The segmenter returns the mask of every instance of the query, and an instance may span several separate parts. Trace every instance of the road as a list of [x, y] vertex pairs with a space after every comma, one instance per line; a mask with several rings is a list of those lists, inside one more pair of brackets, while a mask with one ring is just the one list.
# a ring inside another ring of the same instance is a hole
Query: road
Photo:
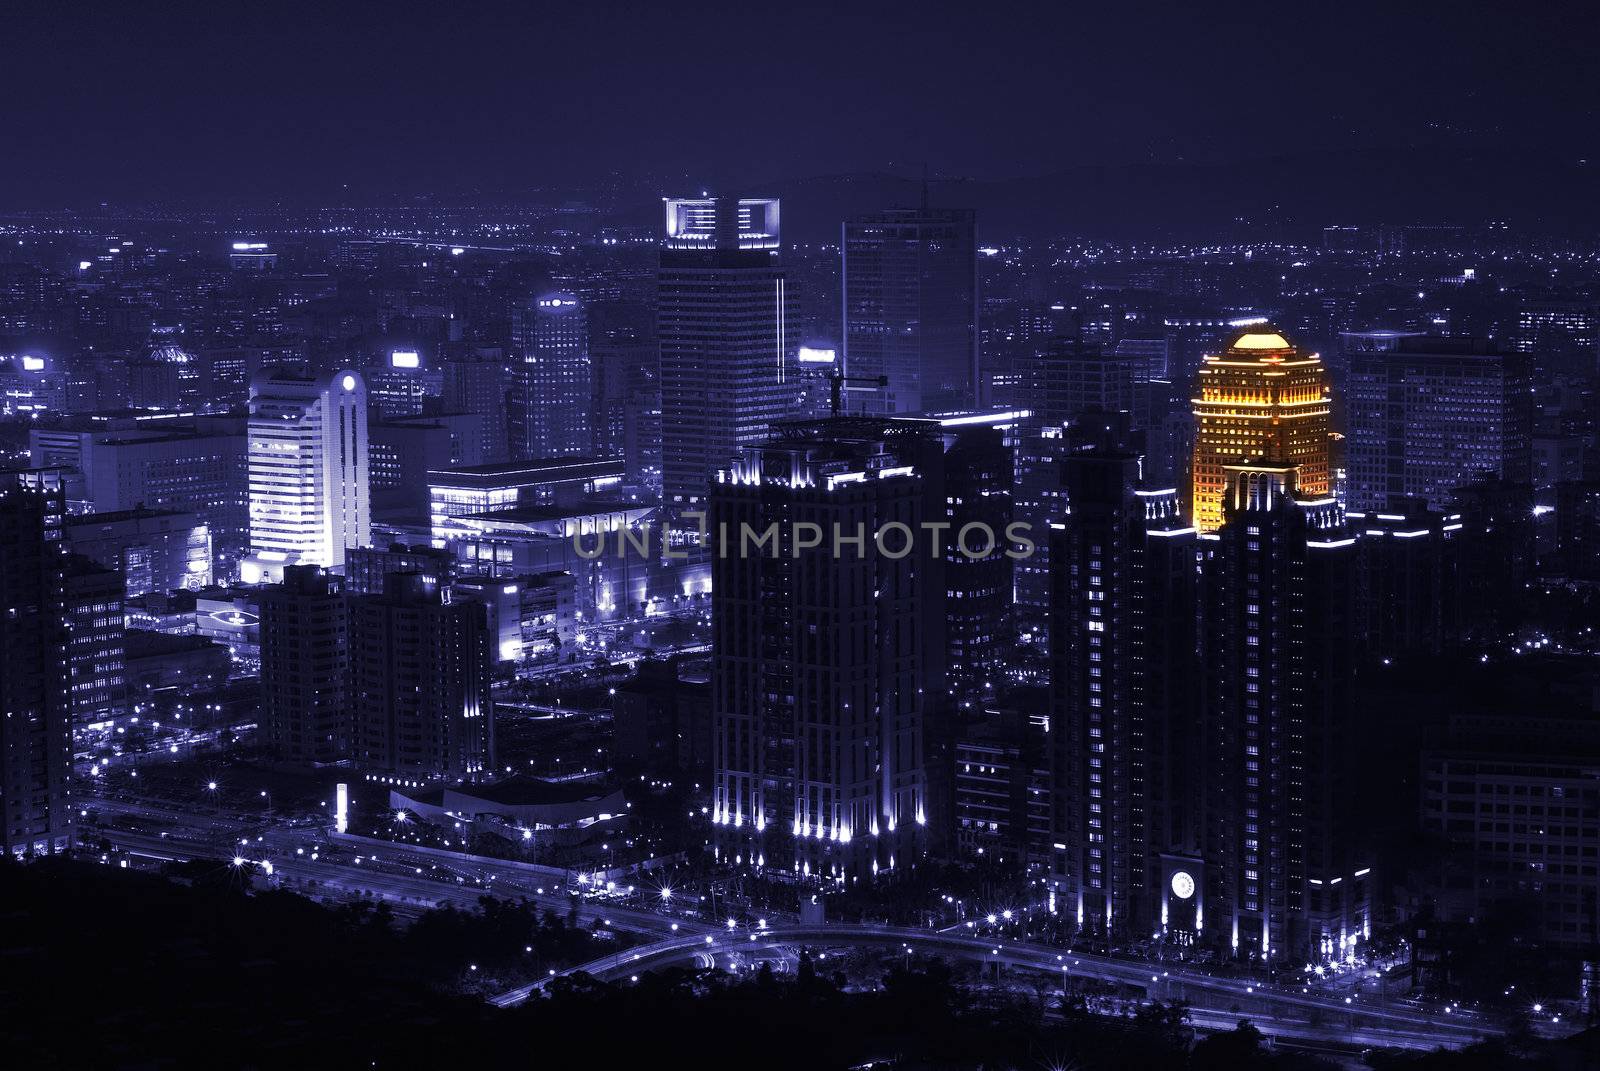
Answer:
[[[1115, 983], [1144, 991], [1152, 999], [1188, 1001], [1197, 1024], [1232, 1024], [1247, 1017], [1265, 1032], [1305, 1041], [1428, 1049], [1463, 1046], [1498, 1032], [1487, 1022], [1461, 1014], [1436, 1013], [1398, 1002], [1374, 1003], [1263, 987], [1244, 980], [1218, 978], [1198, 971], [1153, 967], [1147, 962], [1064, 952], [1052, 946], [990, 940], [937, 931], [877, 925], [782, 925], [765, 929], [677, 935], [576, 966], [565, 973], [585, 972], [603, 980], [615, 980], [692, 959], [743, 952], [772, 951], [794, 945], [823, 948], [857, 945], [907, 949], [918, 954], [954, 959]], [[494, 998], [496, 1005], [509, 1006], [522, 1002], [544, 986], [543, 982], [510, 990]]]
[[[802, 925], [776, 920], [771, 928], [728, 930], [662, 904], [650, 910], [595, 897], [578, 903], [578, 922], [642, 935], [648, 942], [571, 969], [610, 980], [695, 959], [708, 964], [731, 953], [791, 955], [795, 947], [827, 948], [864, 945], [1118, 984], [1142, 990], [1152, 999], [1188, 1001], [1197, 1026], [1231, 1024], [1248, 1017], [1265, 1032], [1300, 1041], [1419, 1048], [1463, 1045], [1497, 1032], [1490, 1024], [1462, 1010], [1446, 1013], [1405, 1002], [1278, 988], [1135, 959], [1064, 952], [1057, 947], [946, 931], [872, 925]], [[152, 828], [100, 830], [116, 849], [133, 855], [178, 860], [239, 856], [258, 869], [258, 879], [318, 898], [383, 900], [404, 915], [447, 904], [471, 909], [483, 895], [522, 899], [565, 915], [573, 903], [566, 890], [550, 878], [522, 873], [494, 860], [463, 856], [446, 860], [396, 844], [379, 849], [331, 841], [320, 828], [264, 825], [261, 817], [177, 810], [141, 802], [97, 798], [91, 804], [103, 817], [118, 816]], [[503, 1007], [521, 1003], [544, 982], [499, 994], [493, 1001]]]
[[[443, 861], [438, 855], [411, 851], [399, 844], [377, 850], [331, 841], [320, 828], [270, 826], [238, 816], [179, 812], [142, 803], [97, 798], [92, 804], [103, 819], [114, 815], [172, 828], [128, 830], [109, 826], [95, 831], [123, 853], [152, 859], [180, 861], [239, 857], [254, 867], [258, 880], [320, 899], [366, 899], [387, 901], [398, 913], [413, 914], [438, 906], [474, 907], [485, 894], [529, 902], [566, 916], [573, 900], [558, 880], [522, 873], [489, 859], [466, 856]], [[631, 907], [598, 896], [578, 901], [578, 922], [587, 926], [599, 922], [610, 928], [654, 938], [705, 932], [711, 928], [685, 911]]]

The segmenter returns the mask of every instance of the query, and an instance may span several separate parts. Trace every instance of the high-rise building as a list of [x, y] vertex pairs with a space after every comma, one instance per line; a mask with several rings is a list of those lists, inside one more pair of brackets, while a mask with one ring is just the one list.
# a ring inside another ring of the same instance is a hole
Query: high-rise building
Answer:
[[1343, 348], [1349, 369], [1346, 389], [1348, 477], [1346, 499], [1351, 509], [1374, 512], [1387, 509], [1392, 499], [1417, 498], [1436, 510], [1450, 506], [1452, 489], [1488, 477], [1523, 483], [1531, 481], [1533, 423], [1530, 363], [1527, 355], [1504, 352], [1485, 339], [1419, 336], [1390, 332], [1345, 334]]
[[1357, 546], [1359, 620], [1355, 631], [1366, 659], [1391, 660], [1401, 657], [1438, 654], [1460, 643], [1462, 623], [1462, 581], [1460, 560], [1463, 524], [1460, 515], [1436, 513], [1411, 500], [1391, 503], [1392, 511], [1366, 513], [1351, 510], [1347, 514], [1352, 530], [1360, 535]]
[[378, 419], [394, 419], [421, 415], [434, 407], [443, 395], [444, 379], [443, 372], [425, 360], [420, 350], [409, 348], [390, 350], [385, 359], [366, 368], [360, 375], [374, 417]]
[[1228, 465], [1267, 459], [1297, 467], [1299, 490], [1315, 498], [1333, 493], [1329, 383], [1320, 356], [1293, 347], [1280, 333], [1253, 327], [1237, 337], [1224, 353], [1206, 356], [1199, 371], [1193, 407], [1195, 432], [1190, 504], [1195, 525], [1203, 532], [1215, 531], [1222, 524]]
[[842, 228], [843, 271], [844, 371], [852, 377], [888, 377], [886, 388], [852, 395], [852, 410], [877, 414], [917, 414], [968, 409], [986, 402], [987, 391], [980, 377], [975, 217], [971, 210], [935, 210], [924, 204], [921, 208], [892, 210], [849, 219]]
[[240, 578], [246, 583], [278, 580], [285, 565], [308, 564], [331, 568], [343, 567], [345, 548], [370, 543], [370, 515], [366, 391], [360, 375], [348, 370], [312, 378], [285, 372], [264, 372], [252, 380], [249, 431], [251, 553], [241, 565]]
[[493, 463], [509, 460], [507, 399], [511, 384], [501, 352], [498, 348], [468, 357], [452, 359], [443, 363], [443, 391], [441, 400], [444, 411], [449, 414], [474, 414], [483, 417], [476, 454], [480, 463]]
[[175, 427], [148, 425], [141, 421], [116, 421], [108, 430], [76, 425], [60, 429], [30, 429], [30, 450], [33, 466], [69, 465], [83, 475], [77, 491], [67, 488], [70, 512], [117, 513], [144, 508], [194, 513], [208, 528], [213, 544], [213, 577], [230, 580], [249, 545], [248, 454], [245, 420], [232, 418], [201, 418]]
[[493, 657], [486, 607], [473, 601], [446, 601], [441, 587], [420, 573], [392, 573], [386, 579], [385, 594], [353, 597], [348, 602], [350, 688], [349, 699], [356, 760], [399, 783], [415, 784], [443, 780], [476, 780], [493, 769], [494, 738], [490, 675]]
[[1125, 411], [1132, 414], [1137, 406], [1136, 386], [1145, 366], [1145, 357], [1086, 343], [1082, 338], [1061, 336], [1048, 340], [1021, 366], [1020, 379], [1023, 390], [1021, 399], [1044, 425], [1056, 427], [1077, 420], [1085, 411], [1098, 410], [1110, 413]]
[[965, 704], [992, 699], [994, 687], [1001, 683], [1007, 634], [1006, 624], [1013, 597], [1013, 563], [1006, 535], [1012, 523], [1013, 454], [1000, 427], [958, 423], [969, 418], [955, 418], [944, 432], [945, 503], [950, 532], [958, 534], [969, 525], [979, 525], [996, 535], [992, 546], [980, 555], [976, 539], [965, 553], [954, 539], [945, 546], [946, 624], [948, 675], [952, 697]]
[[1519, 299], [1514, 343], [1517, 351], [1530, 356], [1545, 372], [1592, 375], [1600, 363], [1600, 303], [1588, 294], [1536, 291], [1523, 294]]
[[212, 546], [209, 528], [193, 512], [139, 508], [111, 513], [69, 516], [63, 530], [68, 549], [120, 573], [126, 585], [126, 598], [136, 599], [152, 593], [162, 594], [176, 590], [198, 590], [210, 586], [212, 579]]
[[930, 816], [926, 739], [945, 707], [942, 543], [931, 543], [923, 524], [945, 521], [941, 447], [932, 423], [846, 418], [787, 426], [721, 474], [710, 503], [710, 533], [725, 546], [713, 555], [713, 814], [720, 851], [733, 861], [831, 879], [867, 876], [909, 862], [926, 849]]
[[109, 720], [126, 710], [126, 635], [123, 575], [79, 554], [68, 554], [65, 578], [65, 604], [69, 635], [68, 653], [72, 718], [75, 725]]
[[660, 348], [663, 503], [675, 511], [704, 505], [714, 473], [733, 463], [742, 448], [758, 446], [785, 409], [783, 390], [789, 358], [787, 277], [780, 263], [779, 201], [772, 199], [722, 197], [666, 200], [666, 235], [661, 246], [658, 288], [658, 335]]
[[351, 757], [351, 729], [348, 696], [348, 641], [346, 605], [339, 578], [314, 565], [286, 566], [282, 583], [260, 591], [259, 616], [263, 724], [266, 744], [276, 758], [294, 762], [313, 763], [334, 762]]
[[1193, 775], [1201, 750], [1197, 728], [1201, 677], [1197, 653], [1196, 531], [1182, 517], [1176, 490], [1142, 488], [1137, 455], [1108, 446], [1072, 454], [1063, 463], [1063, 485], [1071, 506], [1051, 529], [1051, 730], [1048, 736], [1053, 773], [1051, 879], [1053, 904], [1082, 930], [1106, 936], [1143, 938], [1181, 920], [1167, 906], [1166, 889], [1175, 874], [1199, 875], [1200, 781]]
[[561, 292], [542, 295], [533, 302], [530, 327], [523, 330], [518, 344], [521, 349], [519, 435], [522, 459], [536, 459], [590, 455], [593, 441], [591, 422], [593, 398], [588, 319], [583, 301], [571, 293]]
[[[660, 351], [655, 328], [655, 310], [653, 305], [638, 301], [611, 301], [594, 304], [590, 310], [591, 404], [594, 457], [627, 457], [630, 479], [639, 479], [643, 466], [638, 439], [641, 435], [656, 452], [659, 466], [659, 369]], [[651, 412], [655, 417], [652, 428], [639, 427]]]
[[[1202, 649], [1206, 672], [1203, 752], [1198, 766], [1204, 789], [1203, 872], [1165, 887], [1204, 917], [1191, 927], [1214, 943], [1221, 935], [1238, 956], [1303, 963], [1346, 958], [1370, 931], [1373, 880], [1351, 820], [1359, 740], [1352, 697], [1357, 639], [1356, 544], [1337, 501], [1328, 493], [1300, 494], [1294, 466], [1270, 461], [1225, 466], [1224, 522], [1206, 553]], [[1175, 904], [1169, 896], [1165, 910], [1170, 925]]]
[[71, 769], [71, 713], [68, 633], [65, 615], [65, 567], [60, 531], [66, 501], [58, 488], [12, 485], [0, 490], [0, 604], [8, 609], [0, 618], [0, 700], [5, 716], [0, 719], [0, 848], [14, 855], [59, 853], [70, 847], [72, 824], [69, 781]]

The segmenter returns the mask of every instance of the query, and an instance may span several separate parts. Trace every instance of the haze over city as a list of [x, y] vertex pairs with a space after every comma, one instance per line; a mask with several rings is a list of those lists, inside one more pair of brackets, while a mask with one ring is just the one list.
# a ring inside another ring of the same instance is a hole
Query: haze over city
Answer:
[[761, 1068], [1575, 1069], [1600, 1063], [1600, 232], [1593, 11], [1578, 4], [1119, 5], [13, 4], [0, 27], [0, 840], [0, 1036], [19, 1067], [412, 1067], [586, 1059], [603, 1066], [714, 1060]]

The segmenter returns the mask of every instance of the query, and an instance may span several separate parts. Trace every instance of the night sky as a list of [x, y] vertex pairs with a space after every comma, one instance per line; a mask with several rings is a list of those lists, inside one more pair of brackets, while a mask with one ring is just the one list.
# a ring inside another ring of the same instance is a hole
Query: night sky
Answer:
[[1221, 16], [1208, 4], [945, 4], [895, 5], [543, 3], [27, 3], [0, 17], [0, 204], [24, 205], [199, 194], [290, 195], [476, 189], [501, 191], [593, 183], [614, 170], [631, 182], [745, 183], [864, 170], [989, 178], [1034, 175], [1085, 164], [1209, 162], [1238, 157], [1450, 141], [1582, 144], [1596, 139], [1599, 83], [1587, 56], [1600, 23], [1590, 5], [1452, 3], [1230, 4]]

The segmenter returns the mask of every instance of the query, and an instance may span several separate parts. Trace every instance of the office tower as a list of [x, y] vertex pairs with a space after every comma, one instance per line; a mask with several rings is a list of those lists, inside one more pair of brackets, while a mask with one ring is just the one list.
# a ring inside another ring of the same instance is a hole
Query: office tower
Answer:
[[1039, 629], [1048, 630], [1049, 584], [1051, 541], [1045, 537], [1050, 525], [1071, 509], [1062, 481], [1064, 460], [1085, 450], [1112, 450], [1142, 455], [1142, 437], [1133, 430], [1129, 412], [1109, 412], [1093, 408], [1079, 411], [1070, 426], [1039, 424], [1036, 420], [1025, 425], [1017, 449], [1014, 513], [1016, 520], [1029, 526], [1035, 546], [1032, 554], [1016, 559], [1014, 572], [1016, 600]]
[[1282, 335], [1263, 328], [1253, 328], [1238, 336], [1224, 353], [1206, 356], [1199, 371], [1193, 407], [1195, 430], [1190, 503], [1194, 523], [1204, 533], [1221, 527], [1228, 465], [1264, 459], [1297, 466], [1299, 492], [1315, 498], [1334, 493], [1331, 453], [1330, 392], [1325, 370], [1319, 355], [1294, 348]]
[[1118, 357], [1131, 358], [1135, 363], [1136, 382], [1148, 382], [1152, 380], [1166, 380], [1168, 376], [1169, 354], [1170, 346], [1167, 338], [1163, 336], [1144, 338], [1122, 338], [1117, 341], [1114, 352]]
[[1352, 687], [1357, 640], [1355, 543], [1338, 504], [1328, 493], [1300, 494], [1293, 465], [1269, 462], [1226, 465], [1223, 519], [1204, 577], [1202, 651], [1206, 669], [1204, 742], [1199, 774], [1205, 787], [1204, 873], [1194, 886], [1203, 892], [1204, 934], [1225, 938], [1235, 955], [1300, 963], [1347, 958], [1358, 939], [1370, 936], [1371, 868], [1358, 852], [1357, 833], [1351, 826], [1356, 760], [1362, 744], [1353, 722]]
[[82, 474], [82, 486], [74, 493], [69, 487], [69, 508], [74, 512], [117, 514], [142, 508], [192, 513], [208, 528], [213, 544], [213, 577], [229, 581], [249, 545], [248, 481], [249, 473], [246, 421], [232, 418], [203, 418], [174, 427], [149, 425], [141, 421], [116, 421], [107, 429], [76, 425], [61, 429], [30, 429], [30, 452], [33, 466], [69, 465]]
[[984, 403], [988, 392], [980, 377], [975, 218], [970, 210], [933, 210], [923, 200], [922, 208], [892, 210], [849, 219], [842, 227], [843, 274], [844, 372], [853, 377], [888, 377], [887, 388], [852, 396], [852, 410], [877, 414], [915, 414], [969, 409]]
[[443, 379], [442, 407], [446, 414], [474, 414], [482, 417], [475, 463], [493, 463], [509, 460], [507, 395], [511, 387], [511, 379], [506, 370], [506, 363], [499, 349], [447, 361], [442, 365]]
[[442, 780], [476, 780], [493, 769], [493, 706], [490, 693], [491, 639], [485, 606], [469, 601], [445, 602], [441, 588], [420, 573], [398, 573], [387, 576], [384, 594], [352, 597], [348, 602], [350, 688], [349, 697], [355, 754], [358, 762], [398, 783], [411, 784]]
[[954, 743], [953, 785], [955, 848], [959, 858], [1022, 869], [1050, 858], [1052, 834], [1050, 826], [1051, 781], [1047, 751], [1047, 714], [1033, 719], [1014, 709], [984, 709], [978, 719], [963, 727]]
[[259, 615], [263, 728], [266, 746], [280, 760], [303, 763], [331, 763], [351, 757], [347, 610], [339, 578], [314, 565], [286, 566], [282, 583], [264, 588], [259, 595]]
[[161, 396], [153, 407], [175, 408], [188, 412], [203, 411], [209, 404], [204, 388], [204, 380], [208, 378], [196, 356], [169, 338], [154, 347], [149, 356], [147, 367], [162, 372]]
[[65, 574], [65, 607], [69, 636], [68, 653], [72, 723], [79, 726], [109, 720], [126, 712], [126, 636], [123, 577], [119, 572], [75, 552], [67, 556]]
[[1531, 479], [1532, 403], [1530, 362], [1525, 355], [1502, 352], [1488, 340], [1456, 337], [1429, 337], [1386, 332], [1345, 334], [1343, 347], [1349, 367], [1346, 392], [1348, 477], [1346, 499], [1350, 508], [1368, 512], [1386, 510], [1393, 498], [1420, 499], [1436, 511], [1450, 506], [1452, 489], [1491, 476], [1523, 484]]
[[421, 415], [431, 410], [442, 396], [444, 384], [443, 372], [425, 361], [420, 351], [408, 348], [391, 350], [384, 361], [366, 369], [360, 376], [374, 417], [381, 419], [394, 419]]
[[209, 529], [194, 512], [139, 508], [111, 513], [93, 513], [67, 517], [62, 533], [68, 549], [118, 572], [126, 586], [126, 598], [137, 599], [152, 593], [162, 594], [176, 590], [196, 591], [211, 585], [212, 577], [212, 543]]
[[486, 464], [482, 451], [484, 435], [489, 418], [481, 414], [459, 414], [397, 418], [368, 423], [369, 488], [373, 510], [391, 513], [425, 513], [428, 501], [428, 472], [441, 469]]
[[[1594, 830], [1600, 827], [1600, 733], [1589, 702], [1572, 703], [1572, 693], [1589, 694], [1593, 679], [1572, 680], [1563, 667], [1542, 664], [1532, 679], [1514, 680], [1516, 696], [1528, 700], [1514, 709], [1486, 709], [1464, 688], [1447, 721], [1426, 739], [1421, 766], [1421, 828], [1449, 848], [1436, 856], [1435, 917], [1418, 937], [1419, 967], [1427, 962], [1425, 938], [1438, 939], [1440, 929], [1475, 931], [1514, 903], [1519, 913], [1519, 930], [1547, 955], [1589, 953], [1600, 934], [1600, 881], [1593, 866]], [[1500, 695], [1493, 681], [1472, 679], [1485, 695]]]
[[[1070, 454], [1063, 463], [1063, 486], [1071, 507], [1051, 528], [1050, 582], [1052, 830], [1050, 863], [1052, 903], [1082, 931], [1109, 937], [1141, 939], [1170, 928], [1191, 941], [1204, 921], [1200, 840], [1198, 702], [1201, 679], [1196, 651], [1196, 532], [1182, 516], [1176, 489], [1142, 489], [1137, 455], [1110, 445]], [[1181, 891], [1176, 904], [1168, 893], [1177, 874]]]
[[612, 701], [612, 713], [615, 736], [613, 753], [619, 770], [672, 778], [709, 779], [713, 771], [711, 686], [703, 675], [692, 680], [679, 675], [683, 665], [677, 658], [666, 661], [641, 660], [635, 677], [616, 686]]
[[785, 415], [783, 397], [789, 345], [785, 270], [780, 266], [779, 205], [778, 200], [724, 197], [712, 199], [670, 199], [665, 202], [666, 234], [661, 246], [658, 288], [658, 334], [660, 347], [663, 502], [671, 510], [694, 509], [704, 505], [714, 473], [732, 463], [742, 448], [759, 445], [774, 421]]
[[655, 449], [659, 452], [659, 347], [654, 306], [642, 301], [603, 301], [590, 306], [591, 412], [594, 457], [627, 457], [630, 479], [638, 479], [641, 467], [638, 448], [629, 452], [630, 440], [640, 419], [653, 409], [655, 417], [654, 428], [645, 431], [655, 439]]
[[379, 595], [384, 593], [386, 576], [391, 573], [413, 572], [425, 574], [434, 584], [447, 585], [454, 578], [459, 563], [448, 550], [425, 545], [390, 544], [386, 546], [351, 548], [347, 551], [342, 590], [349, 595]]
[[478, 603], [486, 608], [495, 668], [509, 671], [525, 660], [555, 661], [576, 654], [576, 602], [574, 577], [563, 570], [510, 577], [464, 576], [451, 581], [450, 590], [454, 599]]
[[521, 458], [536, 459], [589, 455], [594, 440], [590, 423], [593, 391], [588, 320], [584, 304], [571, 293], [559, 292], [538, 296], [532, 308], [531, 328], [521, 340], [522, 364], [520, 368], [521, 410], [519, 415]]
[[1528, 355], [1547, 373], [1592, 375], [1600, 364], [1600, 301], [1580, 292], [1543, 292], [1524, 293], [1519, 299], [1514, 344], [1517, 352]]
[[370, 543], [370, 520], [366, 391], [360, 375], [348, 370], [312, 378], [286, 372], [263, 372], [252, 381], [249, 430], [251, 554], [241, 564], [240, 579], [247, 583], [277, 580], [286, 565], [307, 564], [339, 569], [343, 565], [345, 548]]
[[69, 782], [71, 767], [71, 704], [69, 688], [69, 650], [65, 614], [64, 556], [59, 538], [65, 499], [58, 488], [9, 485], [0, 490], [0, 602], [9, 612], [0, 615], [0, 698], [6, 716], [0, 719], [0, 848], [14, 855], [63, 853], [70, 846], [72, 827]]
[[1005, 535], [1012, 522], [1013, 455], [999, 427], [954, 423], [945, 428], [946, 516], [952, 533], [959, 533], [969, 525], [981, 525], [997, 537], [987, 553], [979, 554], [976, 539], [967, 554], [952, 539], [945, 549], [946, 621], [948, 676], [953, 698], [962, 703], [981, 703], [991, 698], [1004, 668], [1003, 656], [1009, 637], [1006, 626], [1013, 595], [1013, 562]]
[[1392, 512], [1347, 512], [1351, 529], [1360, 536], [1356, 549], [1359, 577], [1357, 586], [1359, 614], [1356, 632], [1364, 658], [1377, 661], [1438, 654], [1457, 645], [1461, 636], [1462, 597], [1460, 557], [1463, 525], [1460, 516], [1432, 511], [1419, 502], [1403, 500], [1391, 503]]
[[1088, 344], [1080, 337], [1056, 337], [1043, 344], [1021, 367], [1022, 404], [1033, 411], [1043, 425], [1056, 427], [1077, 420], [1082, 413], [1091, 410], [1134, 413], [1137, 402], [1136, 387], [1145, 366], [1145, 357]]
[[863, 877], [912, 861], [926, 848], [930, 822], [925, 737], [945, 714], [942, 552], [921, 525], [945, 520], [937, 424], [847, 418], [787, 426], [720, 475], [709, 504], [711, 538], [729, 542], [712, 560], [714, 813], [719, 851], [736, 862], [794, 870], [799, 875], [841, 879]]

